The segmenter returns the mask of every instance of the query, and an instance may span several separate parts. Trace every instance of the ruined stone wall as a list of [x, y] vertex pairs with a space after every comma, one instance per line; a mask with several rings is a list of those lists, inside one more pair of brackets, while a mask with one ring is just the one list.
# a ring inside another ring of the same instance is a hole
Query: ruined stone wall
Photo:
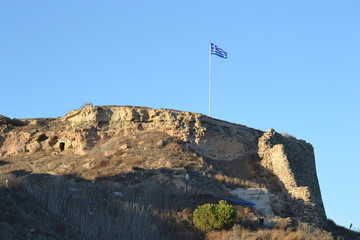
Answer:
[[307, 221], [316, 223], [320, 225], [326, 221], [326, 217], [321, 195], [320, 189], [317, 177], [313, 147], [308, 143], [302, 140], [298, 140], [291, 137], [285, 137], [275, 132], [275, 129], [271, 129], [259, 139], [259, 156], [262, 158], [261, 165], [277, 176], [279, 181], [284, 185], [288, 197], [288, 201], [291, 201], [292, 210], [296, 216], [300, 216]]

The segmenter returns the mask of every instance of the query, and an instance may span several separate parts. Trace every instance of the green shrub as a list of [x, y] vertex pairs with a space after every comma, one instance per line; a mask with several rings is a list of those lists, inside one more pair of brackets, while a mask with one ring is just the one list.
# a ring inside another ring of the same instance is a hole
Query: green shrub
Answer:
[[199, 207], [194, 211], [193, 216], [193, 221], [197, 229], [205, 233], [209, 231], [214, 229], [219, 230], [224, 229], [228, 229], [232, 227], [236, 221], [236, 211], [234, 207], [227, 204], [225, 200], [221, 200], [218, 204], [205, 204]]

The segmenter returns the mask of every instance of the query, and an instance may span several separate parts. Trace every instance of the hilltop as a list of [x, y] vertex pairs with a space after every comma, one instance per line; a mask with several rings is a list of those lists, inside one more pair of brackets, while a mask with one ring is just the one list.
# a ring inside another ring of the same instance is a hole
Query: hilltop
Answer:
[[[266, 132], [208, 117], [201, 114], [164, 109], [126, 106], [88, 106], [71, 112], [62, 117], [34, 119], [11, 119], [0, 115], [0, 167], [2, 192], [0, 196], [0, 210], [7, 216], [0, 226], [0, 238], [5, 239], [28, 237], [32, 239], [100, 239], [112, 239], [126, 235], [130, 239], [202, 239], [192, 224], [192, 211], [200, 204], [219, 201], [216, 196], [253, 201], [257, 208], [253, 210], [238, 205], [239, 221], [250, 226], [259, 225], [268, 228], [285, 221], [291, 225], [301, 221], [323, 227], [328, 225], [316, 172], [313, 147], [305, 141], [277, 133], [273, 128]], [[190, 176], [188, 189], [185, 193], [186, 173]]]

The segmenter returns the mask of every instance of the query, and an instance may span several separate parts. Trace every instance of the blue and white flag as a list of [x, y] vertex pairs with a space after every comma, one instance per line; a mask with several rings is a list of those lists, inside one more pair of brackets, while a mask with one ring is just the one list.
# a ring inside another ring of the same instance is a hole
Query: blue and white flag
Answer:
[[227, 57], [227, 53], [223, 50], [215, 45], [216, 44], [211, 43], [211, 54], [214, 54], [218, 56], [226, 59]]

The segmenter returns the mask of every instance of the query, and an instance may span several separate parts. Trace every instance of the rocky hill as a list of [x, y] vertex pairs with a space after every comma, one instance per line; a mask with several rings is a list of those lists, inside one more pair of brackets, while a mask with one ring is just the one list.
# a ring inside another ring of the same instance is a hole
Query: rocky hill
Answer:
[[[216, 202], [214, 195], [253, 201], [257, 208], [252, 214], [254, 219], [265, 219], [265, 224], [275, 224], [277, 218], [288, 218], [294, 222], [301, 221], [325, 226], [327, 220], [316, 173], [314, 153], [310, 143], [280, 134], [273, 129], [264, 132], [241, 125], [222, 121], [199, 114], [172, 110], [125, 106], [88, 106], [55, 119], [11, 119], [0, 116], [0, 159], [1, 185], [8, 193], [3, 193], [3, 198], [28, 195], [29, 202], [34, 206], [34, 212], [30, 214], [23, 202], [0, 200], [0, 211], [6, 211], [8, 205], [23, 219], [26, 231], [8, 223], [0, 225], [0, 235], [5, 239], [11, 239], [15, 233], [41, 239], [51, 236], [74, 239], [68, 236], [89, 234], [87, 239], [112, 239], [125, 233], [119, 228], [111, 229], [115, 222], [123, 226], [119, 221], [127, 221], [128, 239], [142, 239], [142, 233], [151, 239], [199, 238], [191, 222], [191, 212], [199, 203]], [[131, 228], [137, 229], [139, 223], [144, 229], [132, 237]], [[43, 222], [54, 227], [46, 231], [41, 226]], [[188, 188], [185, 195], [186, 173], [190, 176]], [[32, 226], [32, 218], [36, 218], [39, 226]], [[180, 226], [184, 235], [174, 234]], [[115, 233], [111, 236], [106, 235], [102, 229]], [[68, 205], [74, 206], [81, 203], [81, 207], [73, 208]], [[53, 219], [62, 219], [60, 225]], [[124, 218], [119, 220], [119, 214]]]

